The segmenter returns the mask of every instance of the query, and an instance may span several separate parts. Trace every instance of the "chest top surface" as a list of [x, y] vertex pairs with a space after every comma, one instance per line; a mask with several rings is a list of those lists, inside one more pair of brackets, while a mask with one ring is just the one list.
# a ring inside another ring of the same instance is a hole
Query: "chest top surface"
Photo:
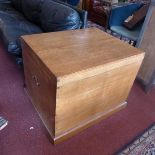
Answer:
[[46, 33], [31, 35], [22, 36], [22, 40], [29, 46], [36, 55], [56, 77], [60, 78], [65, 76], [94, 68], [96, 70], [95, 68], [107, 66], [107, 64], [113, 64], [113, 63], [126, 61], [130, 57], [135, 57], [139, 55], [144, 55], [138, 49], [131, 46], [126, 43], [124, 43], [118, 39], [98, 29], [94, 28], [87, 28], [89, 29], [75, 30], [56, 32]]

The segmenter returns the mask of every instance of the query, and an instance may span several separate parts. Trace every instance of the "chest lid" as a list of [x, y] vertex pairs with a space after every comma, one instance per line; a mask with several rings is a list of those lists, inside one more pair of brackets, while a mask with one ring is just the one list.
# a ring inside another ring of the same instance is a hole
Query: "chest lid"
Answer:
[[127, 65], [136, 62], [140, 60], [144, 57], [144, 53], [143, 53], [138, 49], [129, 45], [110, 35], [98, 29], [94, 28], [89, 28], [87, 29], [77, 30], [73, 30], [47, 33], [37, 34], [22, 36], [22, 40], [30, 47], [35, 54], [56, 77], [61, 84], [65, 83], [65, 81], [72, 81], [76, 80], [90, 77], [116, 68], [120, 66]]

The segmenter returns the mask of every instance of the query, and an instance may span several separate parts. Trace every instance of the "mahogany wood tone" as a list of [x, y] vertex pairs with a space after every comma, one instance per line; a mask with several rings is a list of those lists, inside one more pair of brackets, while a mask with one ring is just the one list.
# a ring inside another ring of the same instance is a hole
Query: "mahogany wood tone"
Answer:
[[46, 127], [53, 139], [54, 143], [57, 143], [65, 139], [86, 128], [119, 110], [126, 105], [125, 101], [138, 71], [144, 56], [144, 54], [137, 49], [115, 38], [104, 32], [95, 28], [89, 29], [75, 30], [60, 32], [56, 32], [23, 36], [22, 39], [24, 66], [26, 90]]
[[89, 4], [87, 1], [87, 5], [89, 6], [88, 11], [88, 16], [90, 20], [96, 23], [97, 23], [102, 26], [106, 29], [108, 28], [109, 17], [111, 12], [112, 4], [110, 1], [96, 0], [89, 0]]
[[89, 5], [90, 1], [91, 0], [82, 0], [82, 9], [87, 10], [85, 11], [89, 11], [89, 7], [90, 3]]

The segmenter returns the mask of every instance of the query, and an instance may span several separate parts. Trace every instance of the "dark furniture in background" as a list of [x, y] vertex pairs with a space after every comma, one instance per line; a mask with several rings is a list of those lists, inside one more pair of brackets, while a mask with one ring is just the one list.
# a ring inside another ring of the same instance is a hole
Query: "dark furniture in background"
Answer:
[[22, 59], [22, 51], [20, 41], [20, 37], [23, 35], [35, 34], [36, 33], [50, 32], [76, 29], [85, 28], [86, 24], [87, 16], [87, 12], [85, 11], [80, 10], [68, 4], [55, 0], [5, 0], [7, 1], [2, 0], [1, 2], [0, 0], [0, 33], [1, 37], [3, 40], [9, 53], [13, 54], [16, 57], [17, 63], [21, 63]]
[[90, 20], [101, 25], [102, 26], [106, 28], [108, 27], [108, 21], [111, 9], [111, 5], [112, 6], [110, 2], [106, 1], [98, 0], [90, 0], [89, 3], [89, 10], [88, 8], [89, 14], [88, 13]]

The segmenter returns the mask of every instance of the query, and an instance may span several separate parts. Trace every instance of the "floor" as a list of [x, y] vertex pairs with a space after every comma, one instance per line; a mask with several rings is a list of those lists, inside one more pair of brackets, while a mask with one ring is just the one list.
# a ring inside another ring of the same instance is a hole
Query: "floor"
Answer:
[[136, 81], [128, 98], [128, 106], [124, 109], [116, 114], [101, 122], [93, 126], [68, 140], [57, 145], [56, 146], [52, 145], [50, 138], [47, 131], [41, 121], [33, 106], [26, 95], [23, 88], [23, 71], [15, 64], [13, 59], [9, 56], [4, 48], [2, 43], [0, 41], [0, 115], [6, 118], [9, 122], [8, 126], [0, 132], [0, 155], [112, 155], [118, 150], [125, 144], [131, 141], [136, 135], [140, 133], [151, 124], [155, 121], [155, 87], [147, 94], [143, 91], [140, 85]]

